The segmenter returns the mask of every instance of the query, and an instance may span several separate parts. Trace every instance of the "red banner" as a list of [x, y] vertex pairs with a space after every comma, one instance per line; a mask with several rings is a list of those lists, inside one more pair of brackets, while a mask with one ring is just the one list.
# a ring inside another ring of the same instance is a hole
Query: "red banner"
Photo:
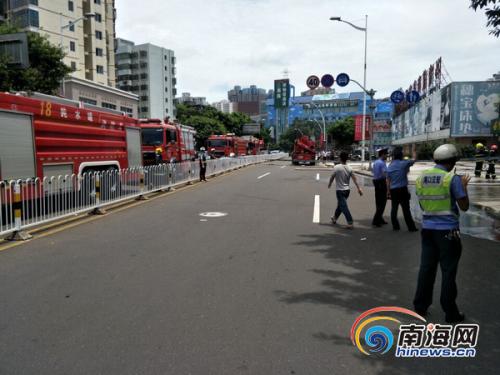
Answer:
[[[355, 136], [353, 140], [358, 141], [362, 140], [362, 131], [363, 115], [356, 115], [352, 117], [354, 117], [355, 125]], [[371, 139], [370, 135], [370, 131], [371, 117], [368, 115], [366, 115], [365, 126], [365, 140], [367, 140]]]

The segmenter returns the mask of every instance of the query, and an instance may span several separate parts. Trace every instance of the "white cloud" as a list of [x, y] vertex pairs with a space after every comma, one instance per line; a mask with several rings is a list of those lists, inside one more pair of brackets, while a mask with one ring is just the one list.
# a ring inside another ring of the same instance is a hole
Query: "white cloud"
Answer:
[[[469, 0], [356, 0], [142, 0], [117, 0], [117, 36], [139, 43], [149, 42], [174, 50], [177, 57], [178, 92], [188, 91], [197, 96], [206, 96], [210, 102], [226, 98], [226, 91], [235, 85], [245, 86], [254, 84], [267, 89], [272, 88], [274, 79], [282, 78], [282, 72], [286, 67], [290, 72], [290, 77], [298, 92], [305, 90], [305, 78], [311, 74], [346, 72], [359, 81], [363, 79], [363, 61], [364, 33], [357, 31], [342, 23], [329, 21], [330, 16], [338, 16], [362, 26], [364, 22], [364, 14], [368, 14], [368, 87], [377, 90], [380, 95], [387, 95], [399, 86], [406, 87], [441, 55], [453, 80], [484, 80], [500, 69], [500, 40], [488, 34], [484, 12], [476, 13], [469, 8]], [[358, 91], [353, 85], [337, 91]]]

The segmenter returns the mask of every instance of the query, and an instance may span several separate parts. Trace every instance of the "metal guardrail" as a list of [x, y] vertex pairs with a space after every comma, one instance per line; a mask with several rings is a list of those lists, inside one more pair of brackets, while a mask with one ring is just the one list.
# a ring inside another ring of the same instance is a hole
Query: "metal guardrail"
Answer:
[[[146, 194], [168, 189], [179, 185], [188, 183], [199, 179], [199, 161], [194, 161], [125, 169], [86, 173], [82, 175], [69, 175], [46, 178], [31, 178], [22, 180], [0, 181], [0, 236], [5, 236], [11, 234], [12, 239], [20, 235], [25, 230], [31, 227], [94, 210], [97, 213], [107, 206], [123, 201], [144, 196]], [[281, 158], [287, 154], [268, 154], [235, 158], [226, 158], [207, 160], [206, 176], [212, 176], [228, 171], [249, 165]]]

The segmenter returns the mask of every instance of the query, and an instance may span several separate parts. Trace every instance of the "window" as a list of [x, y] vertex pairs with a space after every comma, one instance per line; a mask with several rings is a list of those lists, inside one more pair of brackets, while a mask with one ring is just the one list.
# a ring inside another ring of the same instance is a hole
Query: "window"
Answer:
[[97, 65], [96, 68], [97, 73], [100, 74], [104, 74], [104, 67], [101, 65]]
[[148, 75], [147, 73], [141, 73], [140, 76], [141, 79], [147, 79]]
[[92, 99], [89, 99], [84, 97], [80, 97], [79, 100], [80, 101], [84, 103], [90, 104], [93, 105], [97, 105], [97, 101]]
[[96, 39], [101, 40], [102, 40], [102, 32], [97, 30], [96, 31], [95, 33]]
[[124, 112], [128, 114], [132, 114], [133, 113], [133, 109], [128, 107], [121, 106], [120, 109], [121, 112]]
[[76, 62], [72, 61], [71, 62], [71, 67], [72, 71], [76, 71]]
[[149, 110], [149, 108], [147, 107], [141, 107], [141, 112], [144, 113], [148, 112]]
[[102, 4], [101, 3], [101, 0], [94, 0], [94, 3], [98, 5]]
[[[163, 143], [163, 129], [159, 128], [142, 128], [141, 131], [142, 145], [156, 146], [164, 144]], [[168, 129], [167, 131], [167, 135], [168, 133]]]
[[24, 9], [17, 12], [13, 13], [13, 21], [14, 25], [21, 28], [28, 27], [34, 27], [39, 28], [39, 12], [32, 9]]
[[147, 51], [140, 51], [140, 57], [145, 58], [147, 57]]
[[102, 23], [102, 17], [100, 13], [95, 13], [95, 21], [100, 23], [101, 21]]
[[143, 90], [147, 90], [148, 89], [148, 85], [146, 84], [144, 84], [140, 86], [140, 89]]
[[166, 114], [170, 113], [169, 112], [168, 108], [166, 108]]
[[74, 41], [70, 41], [70, 51], [74, 51], [72, 52], [76, 51], [76, 45]]
[[173, 57], [171, 59], [171, 64], [174, 65], [176, 64], [176, 59], [177, 58]]
[[165, 87], [165, 92], [168, 92], [168, 87]]
[[72, 1], [68, 1], [68, 10], [72, 12], [74, 11], [74, 2]]
[[104, 108], [115, 110], [117, 109], [115, 108], [117, 108], [115, 104], [108, 103], [106, 102], [102, 102], [101, 105]]
[[176, 131], [174, 130], [167, 130], [165, 131], [166, 135], [166, 138], [168, 143], [173, 142], [171, 141], [176, 142], [177, 140]]
[[96, 48], [96, 56], [98, 56], [102, 57], [103, 55], [103, 49], [101, 48]]
[[72, 22], [69, 24], [69, 28], [68, 26], [69, 31], [74, 32], [75, 30], [75, 26], [73, 22]]
[[144, 96], [140, 96], [140, 100], [143, 101], [148, 101], [148, 96], [146, 95], [142, 95]]
[[38, 6], [38, 0], [11, 0], [10, 3], [10, 8], [13, 9], [29, 5], [29, 4]]
[[143, 68], [147, 68], [147, 63], [145, 62], [141, 62], [140, 64], [140, 68], [145, 69]]

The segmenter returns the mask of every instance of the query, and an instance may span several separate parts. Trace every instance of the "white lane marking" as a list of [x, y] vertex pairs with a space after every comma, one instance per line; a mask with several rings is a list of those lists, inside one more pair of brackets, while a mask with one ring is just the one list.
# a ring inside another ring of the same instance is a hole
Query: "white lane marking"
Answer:
[[209, 220], [205, 219], [200, 219], [200, 222], [206, 222]]
[[260, 179], [267, 176], [271, 174], [271, 172], [268, 172], [264, 174], [256, 178]]
[[199, 214], [199, 216], [211, 218], [222, 217], [228, 215], [227, 213], [221, 212], [203, 212]]
[[284, 165], [279, 168], [283, 169], [287, 166]]
[[320, 179], [320, 175], [321, 174], [317, 173], [316, 178], [317, 181], [321, 180]]
[[312, 222], [315, 223], [319, 223], [320, 221], [320, 195], [315, 195], [314, 202], [314, 207], [313, 218]]

